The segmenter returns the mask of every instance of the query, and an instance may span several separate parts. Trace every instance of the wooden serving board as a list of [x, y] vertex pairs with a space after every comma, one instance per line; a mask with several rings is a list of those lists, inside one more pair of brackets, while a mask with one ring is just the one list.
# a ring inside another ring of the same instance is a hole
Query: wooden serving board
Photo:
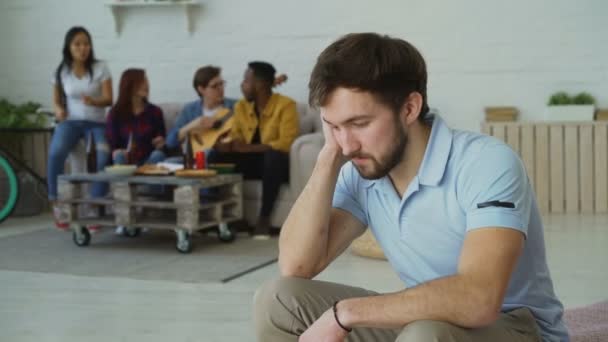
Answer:
[[170, 175], [171, 171], [168, 169], [163, 167], [159, 167], [154, 165], [144, 165], [140, 167], [134, 172], [138, 175], [153, 175], [157, 176], [166, 175]]
[[189, 169], [187, 170], [179, 170], [175, 171], [175, 176], [180, 177], [211, 177], [217, 175], [217, 171], [215, 170], [205, 169], [197, 170]]

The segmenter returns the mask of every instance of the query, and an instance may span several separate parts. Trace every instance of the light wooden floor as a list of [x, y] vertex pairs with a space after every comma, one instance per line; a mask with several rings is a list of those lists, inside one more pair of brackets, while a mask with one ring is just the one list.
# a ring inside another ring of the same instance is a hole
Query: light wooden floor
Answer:
[[[275, 265], [256, 272], [227, 284], [195, 284], [110, 278], [92, 278], [53, 274], [0, 271], [0, 341], [212, 341], [252, 341], [251, 306], [253, 292], [264, 280], [277, 275], [277, 269]], [[557, 292], [567, 307], [586, 304], [608, 298], [608, 216], [553, 216], [545, 218], [548, 257]], [[401, 284], [386, 262], [363, 259], [346, 253], [321, 275], [320, 279], [361, 286], [381, 292], [400, 289]], [[39, 217], [31, 219], [11, 220], [0, 225], [0, 238], [49, 226], [49, 217]]]

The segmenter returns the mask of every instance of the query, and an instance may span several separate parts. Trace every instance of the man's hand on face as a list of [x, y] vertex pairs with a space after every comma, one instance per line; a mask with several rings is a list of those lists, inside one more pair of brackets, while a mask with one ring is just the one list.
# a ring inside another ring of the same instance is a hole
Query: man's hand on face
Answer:
[[325, 140], [324, 148], [326, 148], [334, 150], [340, 150], [340, 148], [338, 144], [334, 135], [332, 127], [327, 122], [323, 121], [322, 124], [323, 132]]
[[342, 154], [342, 150], [336, 139], [331, 125], [324, 121], [323, 120], [322, 124], [325, 141], [324, 145], [320, 151], [318, 159], [331, 160], [339, 159], [343, 162], [347, 161]]
[[339, 326], [334, 317], [333, 309], [329, 309], [312, 324], [299, 338], [298, 342], [342, 342], [346, 339], [348, 332]]

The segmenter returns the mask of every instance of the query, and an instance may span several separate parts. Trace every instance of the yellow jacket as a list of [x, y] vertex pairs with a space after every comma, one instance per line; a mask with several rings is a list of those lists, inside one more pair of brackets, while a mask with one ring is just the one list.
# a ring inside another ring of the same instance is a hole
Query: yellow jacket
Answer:
[[[260, 116], [259, 122], [261, 143], [271, 146], [272, 149], [288, 153], [293, 142], [298, 135], [299, 131], [299, 116], [296, 109], [296, 102], [290, 98], [277, 93], [273, 93]], [[231, 132], [231, 137], [235, 140], [240, 140], [250, 144], [258, 124], [258, 118], [255, 112], [254, 103], [241, 99], [235, 104], [234, 111], [234, 123]]]

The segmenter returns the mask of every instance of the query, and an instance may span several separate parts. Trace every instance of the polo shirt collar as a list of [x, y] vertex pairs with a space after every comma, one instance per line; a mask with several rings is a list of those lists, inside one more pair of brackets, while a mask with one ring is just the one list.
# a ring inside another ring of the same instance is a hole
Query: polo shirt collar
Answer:
[[[453, 136], [452, 130], [448, 127], [439, 115], [431, 115], [428, 120], [432, 122], [432, 126], [431, 133], [420, 168], [416, 177], [420, 184], [428, 186], [438, 186], [440, 183], [446, 170], [452, 144]], [[377, 185], [378, 189], [386, 191], [390, 190], [394, 191], [393, 185], [389, 177], [387, 176], [374, 180], [365, 180], [364, 187], [369, 187]]]

